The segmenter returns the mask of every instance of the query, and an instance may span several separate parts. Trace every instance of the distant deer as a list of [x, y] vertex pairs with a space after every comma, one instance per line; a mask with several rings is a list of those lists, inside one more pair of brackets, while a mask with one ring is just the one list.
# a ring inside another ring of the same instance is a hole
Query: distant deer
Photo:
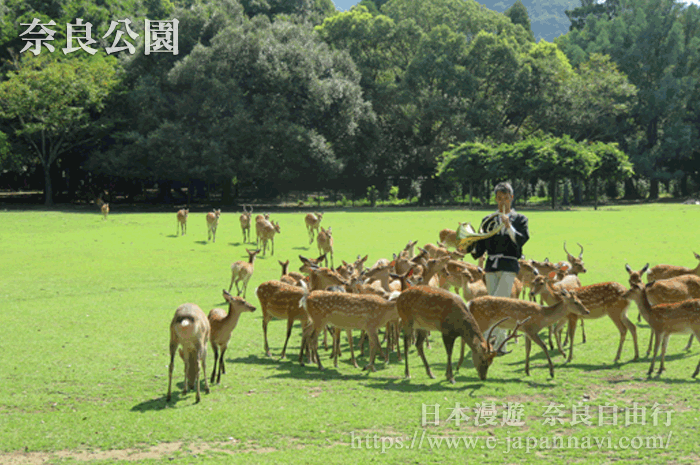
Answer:
[[239, 220], [240, 222], [243, 235], [243, 243], [250, 242], [250, 233], [251, 219], [253, 211], [253, 207], [251, 205], [249, 211], [247, 210], [245, 205], [242, 206], [244, 211], [240, 216]]
[[323, 213], [316, 212], [315, 214], [309, 212], [305, 217], [305, 223], [310, 240], [309, 244], [312, 244], [314, 239], [314, 230], [317, 234], [320, 226], [321, 220], [322, 222]]
[[185, 365], [185, 378], [183, 394], [187, 394], [188, 388], [196, 389], [196, 402], [200, 402], [200, 385], [199, 380], [200, 376], [199, 363], [201, 362], [201, 371], [204, 375], [205, 392], [209, 393], [209, 389], [206, 374], [206, 348], [210, 334], [210, 323], [203, 311], [196, 304], [186, 303], [177, 308], [170, 325], [170, 357], [168, 390], [166, 400], [171, 401], [171, 388], [175, 354], [179, 345], [183, 346], [180, 353]]
[[[223, 294], [224, 298], [229, 305], [228, 314], [219, 308], [215, 308], [210, 311], [208, 317], [211, 329], [211, 344], [214, 355], [214, 365], [211, 377], [211, 383], [219, 383], [221, 374], [225, 374], [224, 355], [231, 337], [232, 332], [236, 327], [241, 314], [244, 312], [253, 312], [256, 310], [254, 306], [239, 297], [234, 297], [224, 289]], [[217, 361], [218, 363], [218, 372], [217, 369]]]
[[269, 221], [265, 221], [260, 230], [260, 241], [262, 242], [262, 246], [263, 256], [264, 256], [268, 247], [268, 241], [271, 245], [271, 255], [274, 255], [274, 238], [275, 234], [280, 234], [281, 230], [279, 222], [274, 223]]
[[[700, 276], [700, 263], [694, 268], [689, 268], [680, 266], [668, 265], [657, 265], [649, 269], [647, 276], [648, 283], [659, 280], [687, 274], [692, 274]], [[697, 253], [693, 252], [696, 259], [700, 261], [700, 257]]]
[[109, 210], [109, 204], [104, 202], [102, 198], [98, 198], [96, 202], [97, 204], [101, 209], [101, 213], [103, 214], [103, 218], [106, 220], [108, 218]]
[[[439, 242], [443, 244], [446, 247], [450, 247], [457, 248], [458, 244], [457, 236], [457, 232], [455, 230], [447, 229], [442, 229], [439, 234]], [[467, 225], [465, 223], [459, 222], [459, 226]]]
[[176, 237], [180, 233], [185, 236], [186, 233], [186, 226], [189, 210], [190, 209], [182, 209], [177, 212], [177, 220]]
[[[326, 230], [322, 227], [320, 227], [320, 231], [317, 236], [317, 245], [320, 254], [328, 255], [326, 254], [330, 253], [331, 263], [331, 267], [334, 267], [333, 260], [333, 241], [332, 232], [330, 227]], [[325, 262], [326, 268], [328, 265], [328, 259], [326, 255]]]
[[[237, 261], [231, 265], [232, 275], [229, 291], [230, 292], [235, 282], [237, 290], [237, 296], [240, 296], [242, 291], [244, 298], [247, 290], [247, 285], [254, 271], [254, 261], [256, 256], [260, 251], [260, 249], [254, 250], [245, 249], [249, 256], [248, 262], [242, 261]], [[242, 290], [238, 287], [241, 281], [243, 285]]]
[[218, 209], [214, 209], [213, 211], [208, 213], [206, 217], [207, 224], [208, 228], [208, 240], [212, 240], [212, 242], [215, 242], [215, 236], [220, 216], [222, 210]]

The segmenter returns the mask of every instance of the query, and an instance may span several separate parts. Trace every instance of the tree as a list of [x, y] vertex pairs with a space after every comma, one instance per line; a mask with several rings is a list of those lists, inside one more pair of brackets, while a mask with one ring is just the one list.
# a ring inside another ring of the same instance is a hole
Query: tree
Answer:
[[459, 184], [468, 183], [469, 197], [469, 207], [472, 208], [473, 194], [473, 186], [488, 177], [488, 166], [493, 156], [492, 148], [484, 144], [473, 142], [466, 142], [450, 150], [443, 153], [437, 167], [436, 176], [440, 178], [445, 182], [457, 183]]
[[34, 57], [24, 57], [16, 70], [8, 73], [7, 80], [0, 83], [0, 118], [4, 118], [11, 129], [13, 137], [25, 140], [29, 155], [37, 158], [43, 169], [45, 182], [45, 202], [47, 206], [53, 205], [53, 194], [51, 170], [59, 156], [69, 153], [71, 149], [93, 137], [94, 121], [92, 113], [102, 110], [105, 100], [116, 84], [116, 59], [96, 54], [90, 58], [76, 57], [54, 60], [45, 54]]
[[521, 0], [516, 0], [516, 2], [503, 13], [510, 19], [513, 24], [520, 25], [527, 31], [534, 42], [534, 35], [532, 31], [530, 20], [527, 9], [523, 4]]
[[597, 209], [598, 201], [598, 185], [599, 181], [621, 181], [627, 179], [633, 175], [634, 171], [632, 165], [629, 161], [627, 155], [619, 149], [616, 143], [608, 143], [598, 142], [589, 145], [588, 149], [597, 156], [596, 160], [590, 175], [594, 182], [595, 209]]

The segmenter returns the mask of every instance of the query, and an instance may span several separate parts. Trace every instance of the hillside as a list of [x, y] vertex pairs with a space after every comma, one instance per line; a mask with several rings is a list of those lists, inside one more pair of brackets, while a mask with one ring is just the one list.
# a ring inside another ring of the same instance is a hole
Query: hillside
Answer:
[[[534, 35], [537, 40], [542, 39], [552, 42], [555, 38], [568, 32], [570, 23], [564, 11], [569, 10], [580, 6], [580, 0], [521, 0], [527, 9]], [[515, 0], [477, 0], [481, 4], [492, 10], [502, 13], [513, 4]]]

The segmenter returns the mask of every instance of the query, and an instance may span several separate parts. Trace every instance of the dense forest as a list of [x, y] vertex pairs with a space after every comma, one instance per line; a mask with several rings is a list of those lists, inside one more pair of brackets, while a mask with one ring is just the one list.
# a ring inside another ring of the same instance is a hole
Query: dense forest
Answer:
[[228, 206], [246, 199], [275, 199], [293, 192], [326, 192], [333, 196], [412, 199], [424, 205], [483, 197], [493, 182], [510, 179], [520, 197], [541, 196], [578, 203], [607, 198], [656, 199], [663, 195], [688, 196], [700, 187], [700, 9], [670, 0], [585, 0], [567, 12], [570, 30], [552, 41], [536, 40], [526, 6], [519, 0], [499, 14], [472, 0], [365, 0], [347, 12], [338, 12], [329, 0], [0, 0], [0, 190], [42, 189], [45, 203], [94, 200], [105, 193], [137, 201], [146, 189], [158, 189], [158, 202], [188, 203], [202, 198]]

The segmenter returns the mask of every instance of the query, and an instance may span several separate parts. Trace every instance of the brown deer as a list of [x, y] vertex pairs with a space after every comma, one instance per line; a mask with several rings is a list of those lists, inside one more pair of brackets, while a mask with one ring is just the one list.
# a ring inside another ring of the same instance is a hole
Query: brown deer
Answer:
[[[655, 339], [654, 350], [650, 367], [648, 371], [648, 376], [652, 375], [659, 347], [662, 343], [659, 371], [656, 376], [660, 376], [664, 368], [665, 355], [669, 339], [671, 334], [692, 332], [695, 337], [700, 339], [700, 299], [691, 299], [676, 303], [660, 304], [651, 306], [647, 293], [648, 288], [639, 283], [635, 283], [630, 290], [630, 296], [636, 301], [643, 316], [648, 321], [654, 332]], [[696, 377], [700, 371], [700, 361], [691, 377]]]
[[196, 402], [200, 402], [200, 385], [199, 381], [200, 375], [199, 365], [201, 361], [201, 371], [203, 375], [205, 392], [209, 393], [209, 389], [206, 374], [206, 348], [210, 334], [210, 324], [205, 314], [196, 304], [186, 303], [177, 308], [170, 325], [170, 353], [169, 380], [166, 401], [171, 401], [171, 388], [175, 354], [179, 345], [183, 346], [180, 353], [185, 365], [185, 378], [183, 394], [187, 394], [188, 388], [196, 389]]
[[[636, 327], [626, 316], [629, 305], [629, 297], [627, 289], [618, 283], [612, 282], [605, 282], [581, 287], [573, 291], [590, 313], [583, 316], [572, 314], [568, 315], [569, 325], [568, 329], [570, 345], [567, 362], [571, 361], [573, 356], [573, 339], [576, 328], [576, 324], [579, 318], [590, 319], [597, 319], [607, 315], [614, 323], [620, 334], [619, 346], [613, 362], [616, 363], [620, 359], [623, 346], [628, 329], [632, 335], [635, 355], [633, 361], [637, 360], [639, 356]], [[532, 291], [533, 295], [541, 294], [543, 301], [551, 305], [556, 303], [560, 298], [549, 283], [545, 281], [544, 276], [537, 276]], [[554, 331], [557, 336], [566, 321], [562, 320], [557, 323]], [[556, 343], [560, 346], [558, 338]]]
[[221, 212], [221, 209], [215, 209], [206, 215], [206, 219], [208, 228], [208, 240], [212, 240], [212, 242], [215, 242], [215, 236]]
[[[439, 241], [446, 247], [450, 247], [457, 248], [458, 244], [457, 236], [457, 232], [454, 230], [448, 229], [444, 229], [439, 232]], [[467, 225], [465, 223], [459, 222], [459, 226]]]
[[268, 224], [270, 224], [269, 219], [271, 214], [267, 213], [263, 215], [259, 214], [255, 217], [256, 241], [256, 246], [259, 247], [260, 245], [260, 239], [262, 229]]
[[189, 209], [181, 209], [176, 213], [177, 220], [176, 237], [178, 234], [185, 235], [186, 233], [186, 226]]
[[471, 349], [474, 366], [481, 380], [486, 380], [489, 367], [496, 356], [505, 354], [501, 350], [504, 343], [513, 336], [509, 336], [495, 351], [488, 342], [489, 336], [485, 338], [463, 300], [459, 296], [440, 288], [420, 285], [405, 289], [399, 296], [396, 302], [397, 311], [403, 326], [404, 337], [405, 377], [410, 379], [408, 350], [414, 329], [417, 329], [416, 348], [424, 364], [427, 373], [430, 378], [435, 378], [430, 368], [424, 353], [423, 344], [427, 336], [427, 331], [436, 331], [441, 332], [447, 355], [446, 379], [450, 382], [455, 383], [451, 360], [454, 343], [457, 337], [463, 338]]
[[526, 356], [525, 367], [525, 373], [529, 376], [529, 363], [532, 340], [541, 347], [545, 354], [549, 365], [550, 376], [554, 378], [554, 368], [546, 346], [538, 336], [539, 331], [563, 318], [568, 314], [585, 315], [589, 313], [587, 309], [575, 293], [571, 293], [564, 289], [554, 291], [560, 300], [551, 306], [544, 306], [533, 302], [517, 299], [490, 296], [480, 297], [468, 302], [467, 306], [480, 328], [489, 328], [506, 317], [503, 327], [517, 329], [515, 322], [520, 322], [519, 326], [521, 330], [527, 337], [525, 347]]
[[325, 262], [325, 266], [328, 267], [328, 261], [327, 254], [330, 253], [331, 267], [334, 267], [333, 260], [333, 241], [332, 232], [330, 227], [326, 230], [322, 227], [320, 227], [320, 231], [317, 235], [317, 243], [318, 249], [320, 254], [326, 255]]
[[243, 243], [250, 242], [250, 237], [251, 219], [254, 207], [250, 206], [250, 210], [247, 210], [245, 205], [243, 205], [243, 212], [240, 216], [239, 219], [242, 231], [243, 237]]
[[[700, 276], [700, 263], [694, 268], [689, 268], [680, 266], [668, 265], [657, 265], [648, 270], [647, 281], [651, 282], [659, 280], [687, 274], [692, 274]], [[697, 253], [693, 252], [696, 259], [700, 261], [700, 257]]]
[[[653, 281], [647, 284], [645, 288], [645, 292], [651, 306], [660, 304], [675, 303], [694, 298], [700, 298], [700, 277], [693, 274], [686, 274], [670, 278]], [[647, 264], [639, 271], [633, 271], [627, 263], [625, 267], [629, 275], [629, 283], [631, 287], [637, 285], [642, 285], [641, 276], [647, 271], [649, 264]], [[649, 356], [654, 339], [654, 331], [652, 327], [647, 354]], [[689, 350], [694, 337], [692, 333], [684, 350]], [[640, 307], [640, 316], [643, 315]]]
[[389, 301], [373, 295], [343, 293], [324, 291], [316, 291], [309, 293], [307, 289], [299, 304], [307, 311], [311, 321], [304, 329], [299, 359], [300, 365], [304, 365], [303, 358], [304, 350], [309, 349], [316, 360], [319, 369], [323, 369], [315, 342], [321, 329], [331, 325], [338, 329], [357, 329], [366, 331], [369, 337], [370, 345], [369, 363], [362, 370], [375, 371], [374, 363], [377, 352], [379, 348], [378, 329], [384, 327], [392, 320], [397, 319], [396, 301]]
[[262, 283], [255, 291], [261, 306], [262, 316], [262, 324], [264, 336], [264, 349], [267, 356], [271, 356], [267, 335], [267, 329], [269, 321], [274, 318], [287, 320], [287, 329], [285, 342], [281, 353], [280, 360], [285, 357], [288, 341], [290, 337], [294, 321], [298, 320], [303, 322], [307, 320], [308, 316], [305, 310], [299, 306], [300, 300], [304, 294], [304, 289], [300, 287], [287, 284], [275, 280]]
[[106, 220], [108, 219], [109, 209], [109, 204], [104, 202], [102, 198], [100, 196], [96, 201], [97, 206], [100, 207], [102, 215], [103, 215], [103, 219]]
[[[232, 277], [229, 289], [229, 293], [235, 283], [237, 290], [237, 296], [239, 296], [243, 293], [244, 299], [247, 289], [247, 285], [254, 271], [254, 263], [256, 255], [260, 252], [260, 249], [254, 250], [245, 249], [249, 257], [248, 261], [237, 261], [231, 265]], [[243, 283], [242, 292], [238, 284], [242, 282]]]
[[320, 226], [321, 220], [322, 222], [323, 213], [316, 212], [315, 214], [311, 213], [306, 214], [305, 219], [305, 223], [310, 240], [309, 244], [312, 244], [314, 239], [314, 230], [317, 234]]
[[268, 241], [271, 245], [271, 255], [274, 255], [274, 238], [275, 234], [280, 234], [281, 230], [279, 222], [274, 223], [272, 222], [266, 221], [264, 225], [261, 226], [260, 233], [260, 238], [262, 245], [263, 256], [265, 256], [266, 251], [268, 247]]
[[304, 280], [305, 276], [300, 273], [296, 272], [288, 272], [289, 259], [284, 262], [278, 260], [278, 262], [282, 267], [282, 272], [281, 276], [280, 281], [291, 285], [299, 285], [300, 281]]
[[[224, 355], [231, 337], [232, 332], [236, 327], [241, 314], [244, 312], [253, 312], [256, 310], [254, 306], [239, 297], [234, 297], [224, 289], [223, 294], [225, 301], [229, 303], [228, 314], [219, 308], [214, 308], [209, 313], [208, 318], [211, 330], [211, 344], [214, 355], [214, 365], [211, 377], [211, 383], [220, 383], [221, 374], [225, 374]], [[218, 363], [218, 372], [217, 369], [217, 361]]]
[[571, 254], [570, 254], [566, 248], [566, 242], [564, 242], [564, 250], [567, 255], [567, 259], [571, 266], [568, 272], [570, 274], [576, 275], [587, 272], [582, 257], [584, 251], [583, 246], [579, 243], [576, 244], [581, 248], [579, 256], [575, 257]]

